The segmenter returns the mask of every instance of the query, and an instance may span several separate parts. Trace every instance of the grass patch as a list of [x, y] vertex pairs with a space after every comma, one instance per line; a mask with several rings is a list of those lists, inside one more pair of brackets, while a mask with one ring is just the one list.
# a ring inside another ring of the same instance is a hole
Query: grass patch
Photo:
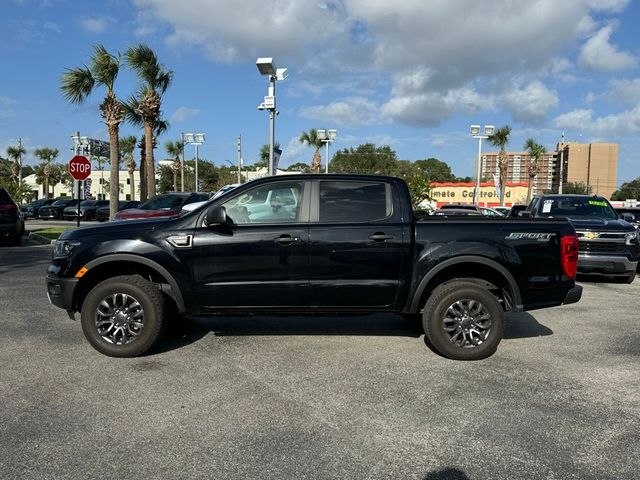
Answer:
[[36, 234], [52, 240], [56, 239], [65, 231], [75, 227], [53, 227], [49, 228], [35, 231]]

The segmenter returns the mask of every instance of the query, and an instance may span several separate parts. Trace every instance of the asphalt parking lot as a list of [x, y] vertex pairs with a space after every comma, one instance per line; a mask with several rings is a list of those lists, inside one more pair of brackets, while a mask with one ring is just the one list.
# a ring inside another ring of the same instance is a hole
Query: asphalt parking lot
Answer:
[[585, 281], [583, 300], [576, 305], [509, 316], [505, 338], [494, 356], [481, 362], [454, 362], [438, 356], [426, 348], [422, 334], [399, 317], [383, 315], [340, 317], [222, 317], [192, 320], [182, 338], [164, 343], [155, 353], [138, 359], [114, 359], [97, 354], [84, 339], [79, 325], [47, 302], [43, 278], [51, 247], [28, 244], [22, 247], [0, 247], [0, 475], [5, 479], [117, 478], [332, 479], [639, 479], [640, 463], [640, 325], [640, 279], [631, 285]]

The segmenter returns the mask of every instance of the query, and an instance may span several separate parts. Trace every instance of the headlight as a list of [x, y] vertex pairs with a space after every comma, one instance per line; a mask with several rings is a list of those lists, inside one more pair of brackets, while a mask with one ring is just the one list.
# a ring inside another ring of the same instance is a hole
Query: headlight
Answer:
[[53, 253], [55, 258], [63, 258], [67, 257], [71, 254], [72, 250], [80, 245], [80, 242], [75, 240], [58, 240], [55, 244]]
[[625, 233], [625, 243], [628, 245], [635, 244], [633, 243], [638, 243], [639, 240], [640, 230], [637, 230], [633, 232], [629, 232]]

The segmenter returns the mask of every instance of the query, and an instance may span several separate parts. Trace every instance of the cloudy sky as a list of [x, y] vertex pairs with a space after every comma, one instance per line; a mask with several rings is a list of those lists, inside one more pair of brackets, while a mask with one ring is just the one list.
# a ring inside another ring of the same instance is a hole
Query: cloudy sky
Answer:
[[[70, 132], [78, 130], [84, 135], [106, 139], [106, 130], [98, 115], [99, 93], [81, 107], [66, 104], [58, 89], [63, 69], [87, 63], [93, 45], [99, 42], [115, 53], [142, 41], [153, 48], [167, 68], [175, 71], [175, 80], [164, 100], [163, 113], [172, 126], [160, 143], [179, 138], [180, 132], [205, 132], [207, 136], [200, 155], [221, 165], [236, 160], [236, 138], [242, 134], [244, 163], [255, 162], [261, 145], [268, 142], [268, 114], [256, 109], [267, 91], [267, 81], [255, 68], [256, 57], [273, 57], [278, 67], [288, 67], [290, 77], [277, 84], [278, 111], [276, 137], [283, 147], [282, 165], [309, 160], [312, 152], [297, 141], [301, 132], [313, 128], [336, 128], [339, 133], [332, 150], [370, 142], [391, 145], [401, 159], [439, 158], [449, 163], [457, 175], [473, 175], [478, 142], [468, 136], [469, 124], [512, 125], [511, 150], [520, 150], [526, 138], [533, 137], [552, 151], [564, 131], [566, 139], [584, 142], [614, 142], [620, 144], [618, 184], [640, 175], [640, 36], [636, 30], [640, 20], [640, 2], [628, 0], [310, 0], [106, 0], [100, 3], [69, 0], [1, 0], [0, 54], [4, 72], [0, 76], [0, 149], [22, 138], [28, 150], [46, 145], [61, 149], [60, 161], [70, 156]], [[126, 98], [137, 90], [136, 80], [124, 70], [117, 81], [117, 93]], [[140, 134], [130, 126], [123, 126], [122, 134]], [[157, 158], [164, 158], [164, 148], [158, 149]]]

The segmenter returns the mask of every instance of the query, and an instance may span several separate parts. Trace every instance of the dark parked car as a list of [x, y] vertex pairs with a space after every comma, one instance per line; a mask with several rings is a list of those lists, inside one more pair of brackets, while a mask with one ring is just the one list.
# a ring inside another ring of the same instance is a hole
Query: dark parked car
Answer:
[[[99, 207], [103, 207], [109, 204], [109, 200], [85, 200], [80, 203], [80, 215], [82, 219], [87, 220], [96, 219], [96, 209]], [[72, 220], [78, 218], [78, 208], [77, 204], [66, 207], [64, 210], [63, 215], [64, 219], [68, 220]]]
[[626, 207], [620, 207], [615, 209], [621, 218], [627, 221], [633, 225], [637, 230], [640, 225], [640, 208]]
[[608, 201], [604, 197], [584, 195], [549, 195], [535, 196], [527, 208], [525, 215], [531, 218], [567, 218], [574, 225], [579, 241], [578, 272], [582, 274], [614, 276], [628, 283], [634, 282], [640, 254], [640, 231], [636, 230], [630, 223], [620, 218]]
[[74, 199], [65, 198], [55, 199], [55, 201], [49, 205], [41, 207], [38, 212], [38, 218], [47, 220], [48, 219], [56, 219], [60, 220], [63, 219], [63, 213], [65, 208], [71, 206], [77, 205], [78, 201]]
[[172, 192], [158, 195], [144, 202], [136, 208], [122, 210], [117, 213], [114, 220], [127, 220], [175, 216], [180, 214], [183, 206], [187, 204], [197, 202], [209, 200], [212, 195], [206, 193]]
[[20, 207], [20, 211], [21, 210], [25, 219], [30, 218], [38, 218], [38, 213], [40, 208], [51, 204], [56, 200], [53, 199], [42, 198], [29, 203]]
[[520, 217], [521, 212], [525, 212], [527, 208], [527, 204], [514, 204], [509, 210], [509, 212], [507, 216], [509, 218], [515, 218]]
[[0, 188], [0, 239], [6, 239], [13, 245], [20, 245], [22, 237], [24, 233], [24, 220], [16, 202], [13, 200], [5, 189]]
[[[107, 205], [99, 208], [96, 211], [96, 219], [100, 222], [108, 221], [110, 216], [110, 206], [107, 201]], [[141, 202], [132, 200], [130, 201], [118, 201], [118, 211], [136, 208]]]

